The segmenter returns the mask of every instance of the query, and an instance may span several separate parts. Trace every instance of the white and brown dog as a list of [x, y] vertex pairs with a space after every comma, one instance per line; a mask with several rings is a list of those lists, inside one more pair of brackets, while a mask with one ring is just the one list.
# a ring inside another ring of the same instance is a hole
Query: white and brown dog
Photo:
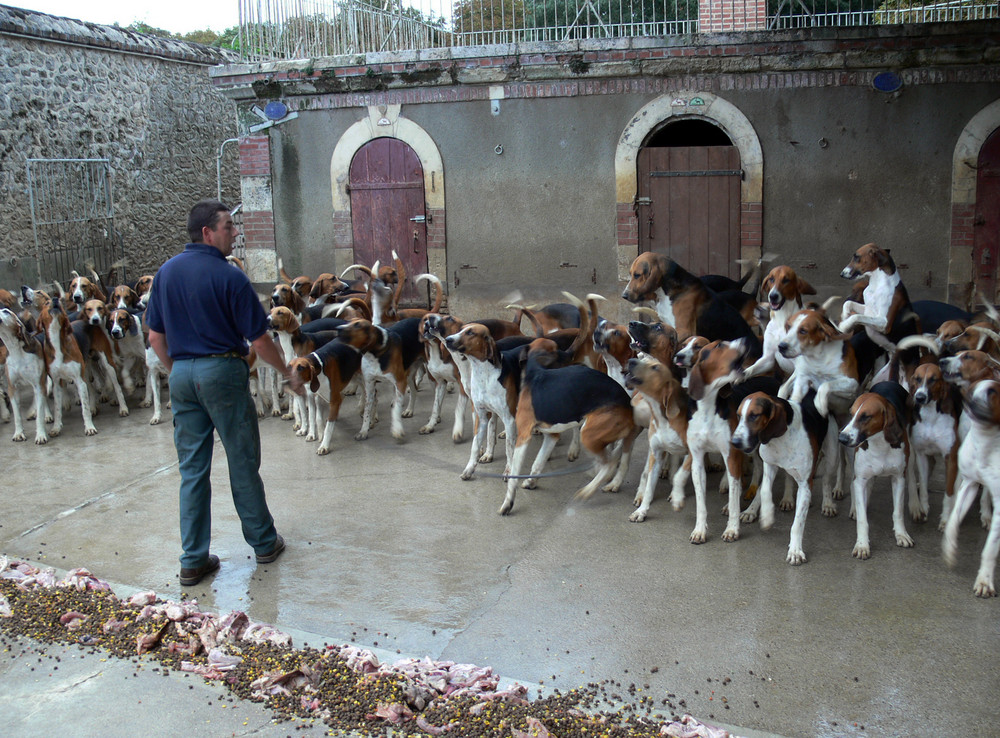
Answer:
[[910, 447], [907, 429], [908, 424], [907, 391], [896, 382], [880, 382], [856, 399], [851, 408], [851, 419], [839, 435], [839, 442], [855, 450], [855, 476], [852, 486], [853, 505], [857, 526], [857, 539], [852, 554], [855, 558], [868, 559], [871, 554], [867, 507], [873, 481], [878, 477], [890, 477], [893, 505], [893, 528], [897, 547], [911, 547], [915, 544], [906, 531], [904, 519], [904, 499], [909, 462]]
[[958, 547], [957, 541], [959, 525], [973, 502], [981, 484], [992, 499], [992, 519], [974, 586], [974, 593], [982, 598], [996, 596], [994, 576], [1000, 545], [1000, 382], [990, 379], [976, 383], [967, 396], [966, 407], [973, 420], [972, 427], [960, 446], [958, 463], [959, 481], [955, 502], [946, 525], [942, 543], [944, 558], [950, 567], [956, 563]]
[[686, 441], [691, 457], [692, 473], [696, 502], [696, 524], [689, 538], [692, 543], [703, 543], [707, 540], [706, 455], [713, 452], [721, 454], [726, 461], [726, 473], [729, 494], [728, 511], [728, 522], [722, 536], [724, 541], [734, 541], [739, 538], [740, 506], [744, 460], [744, 454], [732, 446], [730, 442], [735, 425], [735, 416], [729, 412], [726, 401], [719, 402], [719, 392], [734, 383], [741, 375], [747, 354], [746, 343], [742, 339], [737, 341], [713, 341], [702, 349], [697, 362], [690, 370], [688, 392], [696, 405], [688, 424]]
[[55, 297], [41, 309], [38, 319], [38, 327], [46, 338], [45, 349], [46, 369], [52, 383], [53, 401], [53, 425], [50, 436], [59, 436], [63, 427], [63, 391], [61, 379], [76, 386], [86, 435], [96, 435], [98, 431], [93, 425], [90, 392], [86, 379], [85, 355], [90, 349], [89, 340], [83, 328], [83, 324], [78, 322], [78, 330], [74, 330], [62, 306], [63, 298]]
[[647, 408], [649, 416], [648, 430], [649, 444], [647, 461], [642, 473], [633, 503], [637, 508], [629, 517], [630, 522], [641, 522], [646, 519], [664, 462], [669, 458], [672, 483], [670, 498], [674, 510], [680, 510], [684, 503], [684, 488], [690, 476], [690, 465], [682, 463], [688, 452], [686, 439], [689, 419], [688, 396], [668, 365], [646, 353], [641, 353], [627, 364], [626, 387], [637, 391], [632, 401], [634, 408], [641, 401]]
[[146, 347], [139, 317], [123, 307], [108, 312], [106, 328], [111, 339], [114, 352], [115, 363], [121, 376], [123, 390], [127, 394], [131, 394], [137, 385], [133, 376], [133, 372], [144, 379], [146, 374]]
[[469, 376], [466, 388], [473, 405], [474, 415], [474, 434], [468, 462], [460, 476], [464, 480], [471, 479], [479, 462], [492, 459], [492, 449], [487, 448], [486, 440], [491, 415], [496, 417], [504, 428], [506, 441], [506, 462], [505, 473], [509, 473], [517, 433], [515, 420], [521, 366], [514, 352], [500, 352], [487, 326], [477, 323], [468, 323], [460, 331], [444, 338], [447, 349], [464, 357], [469, 361]]
[[841, 271], [841, 277], [852, 280], [862, 278], [868, 280], [863, 292], [863, 305], [853, 301], [844, 302], [839, 331], [850, 334], [856, 326], [863, 326], [871, 340], [887, 351], [893, 351], [897, 342], [905, 336], [920, 333], [920, 324], [893, 260], [888, 251], [880, 248], [875, 243], [869, 243], [856, 250], [847, 266]]
[[743, 373], [746, 379], [773, 371], [777, 368], [787, 376], [794, 370], [794, 364], [792, 360], [785, 357], [778, 351], [778, 346], [786, 335], [788, 320], [803, 307], [803, 295], [815, 295], [816, 290], [789, 266], [776, 266], [769, 272], [761, 286], [761, 297], [767, 301], [770, 317], [764, 332], [762, 356]]
[[[832, 458], [836, 439], [828, 430], [828, 421], [815, 410], [812, 401], [814, 393], [810, 392], [801, 404], [792, 402], [760, 392], [745, 397], [738, 410], [739, 421], [731, 441], [734, 447], [746, 453], [759, 451], [764, 467], [761, 485], [752, 505], [759, 505], [761, 528], [766, 530], [772, 526], [774, 519], [773, 486], [778, 469], [785, 470], [797, 484], [795, 512], [786, 559], [789, 564], [798, 565], [806, 561], [803, 545], [804, 527], [810, 503], [812, 486], [820, 467], [821, 452], [826, 444], [826, 459]], [[831, 492], [829, 474], [823, 474], [823, 514], [828, 516], [836, 512]]]
[[45, 419], [48, 414], [45, 389], [47, 376], [43, 345], [27, 332], [22, 322], [13, 311], [7, 307], [1, 307], [0, 312], [0, 338], [7, 351], [5, 366], [8, 380], [8, 397], [10, 402], [14, 424], [13, 441], [18, 442], [26, 440], [24, 432], [19, 396], [21, 388], [26, 386], [32, 389], [34, 401], [34, 415], [36, 423], [35, 444], [42, 445], [48, 442], [49, 436], [45, 426]]

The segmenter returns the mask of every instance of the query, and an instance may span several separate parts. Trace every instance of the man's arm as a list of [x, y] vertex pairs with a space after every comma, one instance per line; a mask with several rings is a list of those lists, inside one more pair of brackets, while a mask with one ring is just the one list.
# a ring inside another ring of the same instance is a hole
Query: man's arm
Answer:
[[168, 350], [168, 346], [165, 334], [157, 332], [149, 329], [148, 338], [150, 345], [168, 372], [172, 369], [172, 360], [169, 355]]
[[266, 332], [251, 343], [258, 357], [276, 369], [284, 378], [292, 391], [299, 395], [304, 395], [304, 388], [301, 378], [291, 371], [279, 353], [269, 334]]

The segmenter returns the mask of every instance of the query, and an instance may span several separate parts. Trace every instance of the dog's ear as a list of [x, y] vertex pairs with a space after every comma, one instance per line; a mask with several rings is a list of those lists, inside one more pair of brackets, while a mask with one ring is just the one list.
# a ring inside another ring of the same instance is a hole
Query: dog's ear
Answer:
[[696, 401], [700, 401], [704, 395], [705, 389], [705, 383], [701, 368], [701, 364], [697, 363], [689, 371], [688, 393], [690, 397]]
[[816, 289], [812, 286], [805, 280], [800, 277], [797, 277], [798, 282], [797, 286], [799, 294], [804, 294], [813, 295], [817, 294]]
[[675, 381], [668, 381], [665, 386], [664, 399], [663, 403], [665, 415], [670, 421], [679, 415], [683, 409], [682, 403], [683, 399], [682, 394], [683, 394], [682, 387]]
[[484, 339], [485, 345], [485, 361], [486, 361], [492, 364], [498, 364], [499, 358], [497, 348], [495, 343], [488, 334]]
[[905, 436], [905, 430], [893, 406], [887, 403], [884, 410], [885, 416], [885, 422], [883, 432], [885, 439], [893, 448], [897, 448], [904, 442]]
[[314, 393], [318, 392], [320, 385], [319, 379], [317, 374], [313, 372], [311, 375], [311, 379], [309, 383], [310, 390]]
[[764, 404], [767, 414], [767, 422], [760, 430], [758, 436], [761, 443], [764, 444], [775, 438], [779, 437], [787, 431], [789, 419], [784, 406], [771, 400], [767, 400]]
[[32, 347], [29, 341], [33, 340], [28, 334], [23, 324], [19, 322], [15, 325], [14, 332], [16, 338], [22, 346], [25, 351], [30, 353], [32, 351]]
[[130, 314], [130, 321], [129, 334], [134, 336], [138, 334], [140, 326], [140, 323], [138, 317]]

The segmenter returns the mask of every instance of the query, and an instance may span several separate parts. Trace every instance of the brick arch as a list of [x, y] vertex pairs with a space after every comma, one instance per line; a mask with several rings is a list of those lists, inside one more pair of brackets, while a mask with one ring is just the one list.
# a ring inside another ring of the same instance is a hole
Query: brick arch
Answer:
[[1000, 98], [984, 108], [971, 119], [958, 138], [953, 156], [953, 171], [951, 197], [952, 212], [949, 257], [948, 302], [978, 302], [978, 297], [971, 294], [969, 287], [974, 281], [972, 257], [973, 243], [973, 225], [977, 195], [977, 164], [982, 145], [991, 134], [1000, 127]]
[[[650, 133], [672, 117], [699, 118], [709, 121], [721, 128], [740, 152], [741, 164], [745, 174], [741, 187], [741, 252], [744, 258], [755, 259], [760, 256], [762, 241], [762, 207], [763, 157], [759, 139], [748, 118], [733, 104], [709, 92], [693, 91], [679, 91], [657, 98], [640, 109], [627, 124], [619, 138], [615, 160], [617, 224], [617, 245], [619, 280], [627, 280], [628, 268], [638, 252], [638, 225], [633, 206], [637, 191], [637, 158], [639, 150]], [[696, 100], [704, 104], [692, 105]]]
[[334, 262], [339, 271], [353, 263], [353, 239], [350, 198], [347, 188], [351, 163], [355, 154], [363, 145], [376, 138], [388, 137], [400, 139], [414, 150], [423, 167], [425, 204], [428, 217], [427, 230], [427, 251], [429, 272], [440, 275], [447, 275], [445, 232], [445, 207], [443, 162], [438, 148], [428, 133], [414, 122], [400, 115], [401, 104], [369, 106], [367, 117], [357, 122], [347, 129], [336, 144], [330, 163], [332, 208], [335, 227]]

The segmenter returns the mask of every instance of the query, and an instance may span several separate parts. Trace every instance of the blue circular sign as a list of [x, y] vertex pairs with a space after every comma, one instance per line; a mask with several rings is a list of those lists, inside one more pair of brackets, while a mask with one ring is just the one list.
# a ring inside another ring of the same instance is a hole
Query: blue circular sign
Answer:
[[887, 93], [895, 92], [901, 88], [903, 83], [901, 77], [894, 72], [887, 71], [877, 74], [872, 81], [872, 85], [876, 90]]
[[267, 118], [275, 121], [280, 120], [286, 116], [288, 112], [287, 106], [283, 103], [279, 101], [269, 101], [264, 108], [264, 113]]

